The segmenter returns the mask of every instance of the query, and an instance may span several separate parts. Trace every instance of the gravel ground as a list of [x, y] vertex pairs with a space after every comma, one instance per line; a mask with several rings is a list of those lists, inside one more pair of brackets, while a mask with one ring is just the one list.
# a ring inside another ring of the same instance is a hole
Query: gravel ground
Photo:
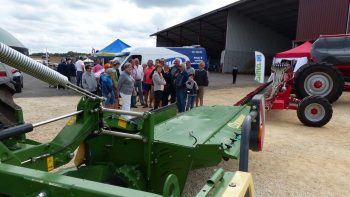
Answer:
[[[333, 106], [333, 118], [327, 125], [321, 128], [311, 128], [303, 126], [298, 120], [296, 112], [291, 110], [269, 111], [266, 115], [266, 130], [264, 148], [263, 152], [250, 152], [249, 161], [249, 171], [253, 174], [256, 196], [348, 196], [350, 192], [350, 173], [348, 169], [350, 165], [350, 124], [348, 111], [350, 107], [350, 94], [346, 92]], [[25, 120], [29, 122], [36, 122], [74, 111], [80, 97], [67, 90], [58, 93], [54, 90], [48, 88], [46, 84], [34, 82], [38, 88], [25, 87], [22, 93], [15, 97], [15, 102], [23, 107]], [[205, 94], [205, 105], [231, 105], [256, 87], [256, 83], [252, 82], [252, 76], [239, 76], [237, 85], [231, 85], [231, 75], [217, 74], [210, 74], [211, 83]], [[231, 160], [214, 167], [191, 171], [184, 192], [184, 196], [194, 196], [216, 168], [222, 167], [226, 170], [234, 171], [238, 170], [238, 161]], [[29, 134], [29, 138], [42, 142], [46, 142], [53, 138], [65, 124], [66, 120], [62, 120], [39, 128]]]

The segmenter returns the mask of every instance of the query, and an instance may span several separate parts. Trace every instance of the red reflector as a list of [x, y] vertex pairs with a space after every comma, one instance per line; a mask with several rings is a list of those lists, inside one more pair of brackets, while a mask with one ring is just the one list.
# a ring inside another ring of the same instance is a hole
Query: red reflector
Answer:
[[0, 77], [6, 77], [7, 76], [6, 72], [0, 71]]
[[260, 123], [259, 127], [258, 142], [258, 150], [261, 151], [262, 151], [264, 142], [265, 128], [265, 99], [262, 99], [260, 102]]
[[258, 150], [261, 151], [262, 151], [264, 142], [265, 126], [266, 125], [261, 124], [259, 128], [258, 143]]
[[19, 70], [15, 69], [12, 69], [11, 72], [13, 73], [15, 73]]

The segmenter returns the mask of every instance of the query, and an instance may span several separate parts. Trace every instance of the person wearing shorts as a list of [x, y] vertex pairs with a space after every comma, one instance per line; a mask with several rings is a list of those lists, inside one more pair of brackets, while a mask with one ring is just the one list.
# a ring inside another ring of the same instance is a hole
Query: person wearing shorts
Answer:
[[[144, 86], [143, 84], [144, 90], [144, 103], [145, 101], [144, 108], [150, 107], [151, 109], [152, 107], [152, 105], [153, 99], [151, 90], [153, 81], [152, 80], [151, 76], [153, 71], [155, 68], [152, 60], [148, 60], [147, 65], [147, 66], [144, 71], [144, 80], [143, 78]], [[150, 97], [149, 100], [149, 104], [148, 101], [148, 97]]]
[[196, 70], [195, 73], [194, 79], [196, 82], [198, 86], [198, 92], [196, 100], [196, 107], [201, 106], [203, 106], [203, 102], [204, 92], [205, 87], [208, 86], [209, 82], [208, 77], [208, 73], [205, 69], [205, 64], [202, 60], [199, 65], [199, 69]]

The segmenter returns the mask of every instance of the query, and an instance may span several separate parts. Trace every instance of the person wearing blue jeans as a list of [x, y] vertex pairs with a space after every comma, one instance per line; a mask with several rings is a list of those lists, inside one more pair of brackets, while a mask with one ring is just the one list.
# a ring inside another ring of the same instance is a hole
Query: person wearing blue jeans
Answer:
[[194, 74], [190, 74], [189, 77], [188, 81], [186, 82], [187, 94], [186, 107], [186, 111], [187, 111], [193, 108], [195, 99], [196, 99], [198, 89], [198, 85], [197, 84], [194, 80]]
[[137, 101], [136, 103], [137, 93], [139, 96], [140, 102], [142, 106], [145, 104], [143, 96], [143, 87], [142, 87], [143, 85], [141, 80], [135, 80], [135, 82], [134, 86], [136, 95], [133, 95], [132, 98], [131, 105], [132, 107], [136, 107], [136, 105]]
[[186, 103], [186, 83], [188, 79], [188, 75], [186, 71], [185, 70], [185, 64], [181, 64], [179, 68], [180, 69], [179, 72], [176, 77], [175, 83], [176, 91], [176, 95], [178, 111], [180, 113], [185, 111]]
[[113, 76], [113, 69], [110, 68], [106, 70], [105, 71], [100, 77], [100, 81], [102, 90], [102, 94], [105, 99], [106, 99], [104, 105], [107, 108], [112, 108], [116, 101], [115, 98], [115, 93], [113, 89], [112, 74]]
[[136, 105], [136, 98], [138, 93], [140, 101], [140, 102], [142, 106], [145, 104], [143, 96], [143, 87], [142, 81], [144, 77], [143, 68], [139, 63], [139, 62], [138, 58], [136, 58], [131, 61], [132, 67], [132, 71], [131, 75], [133, 78], [135, 82], [134, 85], [135, 92], [133, 93], [136, 95], [132, 95], [131, 100], [131, 107], [137, 108]]
[[190, 95], [188, 92], [187, 94], [187, 95], [186, 109], [185, 110], [187, 111], [193, 108], [194, 106], [194, 102], [196, 98], [196, 95]]

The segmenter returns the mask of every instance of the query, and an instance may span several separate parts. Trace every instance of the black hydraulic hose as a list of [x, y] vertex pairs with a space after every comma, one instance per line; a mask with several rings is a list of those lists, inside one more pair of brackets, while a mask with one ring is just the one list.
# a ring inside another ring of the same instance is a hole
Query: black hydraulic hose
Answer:
[[33, 125], [31, 124], [24, 124], [20, 125], [8, 128], [7, 129], [1, 130], [0, 135], [0, 140], [6, 139], [17, 136], [21, 134], [27, 133], [33, 131]]

